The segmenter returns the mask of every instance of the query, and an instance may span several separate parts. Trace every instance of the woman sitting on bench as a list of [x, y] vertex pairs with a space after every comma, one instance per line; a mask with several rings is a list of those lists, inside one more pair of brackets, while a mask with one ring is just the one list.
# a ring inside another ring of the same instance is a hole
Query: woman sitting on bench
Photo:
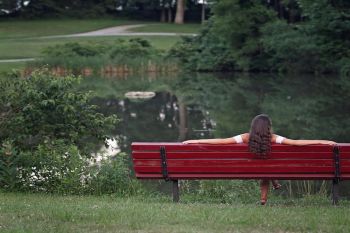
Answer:
[[[303, 146], [301, 145], [322, 144], [332, 145], [336, 144], [335, 142], [326, 140], [295, 140], [289, 139], [272, 133], [272, 126], [271, 119], [266, 114], [262, 114], [257, 116], [252, 120], [251, 127], [249, 133], [241, 134], [233, 137], [220, 139], [210, 139], [188, 140], [182, 143], [189, 144], [199, 143], [212, 144], [222, 144], [247, 143], [249, 147], [249, 151], [263, 158], [267, 157], [271, 150], [271, 143]], [[270, 180], [265, 179], [260, 181], [261, 195], [261, 204], [263, 205], [266, 203]], [[272, 180], [273, 189], [277, 189], [281, 187], [277, 180]]]

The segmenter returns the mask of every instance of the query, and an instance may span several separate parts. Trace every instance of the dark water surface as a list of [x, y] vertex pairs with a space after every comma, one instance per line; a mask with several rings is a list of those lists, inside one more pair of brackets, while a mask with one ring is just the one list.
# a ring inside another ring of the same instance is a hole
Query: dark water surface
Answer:
[[[81, 88], [95, 91], [96, 95], [94, 102], [104, 114], [117, 114], [121, 121], [112, 133], [117, 139], [120, 150], [130, 153], [130, 143], [137, 141], [162, 141], [173, 142], [191, 139], [221, 137], [228, 137], [247, 132], [249, 128], [251, 120], [255, 115], [263, 113], [268, 114], [272, 119], [274, 132], [289, 138], [298, 139], [326, 139], [341, 142], [350, 142], [350, 120], [350, 79], [333, 76], [280, 76], [268, 74], [184, 74], [165, 77], [155, 76], [112, 78], [85, 78]], [[134, 99], [126, 98], [124, 94], [131, 91], [149, 91], [157, 93], [153, 98], [145, 99]]]

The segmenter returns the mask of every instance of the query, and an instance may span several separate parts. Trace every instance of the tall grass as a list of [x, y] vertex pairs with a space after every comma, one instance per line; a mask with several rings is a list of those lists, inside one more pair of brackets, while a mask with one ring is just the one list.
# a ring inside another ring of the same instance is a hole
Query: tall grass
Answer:
[[47, 47], [44, 51], [44, 56], [42, 59], [29, 63], [28, 69], [25, 70], [25, 74], [30, 73], [33, 68], [45, 65], [50, 67], [53, 72], [59, 75], [65, 75], [69, 73], [77, 74], [87, 76], [95, 75], [104, 76], [122, 76], [126, 74], [134, 75], [132, 74], [155, 73], [163, 74], [180, 71], [175, 59], [168, 58], [164, 51], [154, 48], [149, 41], [141, 38], [134, 38], [127, 41], [122, 39], [116, 40], [113, 44], [93, 43], [86, 44], [78, 43], [69, 43]]

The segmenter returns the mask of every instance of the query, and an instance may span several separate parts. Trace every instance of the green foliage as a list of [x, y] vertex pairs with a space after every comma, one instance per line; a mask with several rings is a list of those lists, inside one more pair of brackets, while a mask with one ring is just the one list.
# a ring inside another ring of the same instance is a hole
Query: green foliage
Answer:
[[141, 38], [133, 38], [128, 41], [120, 40], [114, 46], [110, 48], [111, 50], [109, 54], [108, 55], [111, 59], [120, 58], [124, 59], [126, 58], [131, 59], [135, 59], [139, 57], [141, 57], [145, 59], [150, 59], [157, 56], [161, 55], [159, 51], [153, 48], [150, 43], [146, 40]]
[[275, 19], [276, 17], [273, 11], [267, 8], [259, 1], [241, 1], [223, 0], [216, 3], [213, 8], [214, 15], [203, 29], [198, 37], [188, 39], [184, 39], [169, 52], [170, 56], [181, 57], [188, 57], [181, 61], [187, 66], [194, 70], [211, 71], [244, 70], [244, 71], [266, 70], [266, 55], [261, 45], [260, 38], [260, 27]]
[[20, 180], [18, 176], [17, 167], [18, 169], [19, 164], [19, 160], [20, 158], [18, 152], [14, 147], [12, 142], [7, 140], [2, 142], [2, 144], [0, 148], [0, 186], [8, 190], [14, 190], [18, 187]]
[[31, 65], [37, 66], [41, 66], [45, 64], [51, 67], [59, 67], [71, 70], [75, 73], [79, 73], [83, 68], [91, 68], [96, 72], [100, 72], [101, 68], [105, 68], [108, 66], [122, 67], [127, 66], [135, 72], [145, 68], [150, 63], [160, 64], [157, 66], [162, 68], [162, 65], [176, 64], [172, 59], [168, 59], [163, 55], [162, 51], [155, 48], [148, 42], [150, 41], [140, 38], [133, 38], [128, 40], [120, 39], [116, 40], [113, 44], [95, 43], [69, 43], [47, 47], [43, 52], [45, 56], [42, 60], [31, 63]]
[[51, 193], [66, 193], [76, 194], [82, 192], [82, 184], [84, 175], [87, 171], [86, 167], [87, 165], [86, 159], [81, 156], [78, 148], [74, 145], [68, 145], [62, 140], [56, 140], [54, 141], [49, 141], [39, 145], [34, 151], [22, 151], [20, 158], [20, 162], [18, 169], [18, 174], [21, 179], [21, 186], [19, 189], [25, 190], [46, 192]]
[[175, 58], [179, 60], [185, 67], [192, 70], [203, 71], [229, 71], [235, 69], [235, 61], [232, 53], [227, 42], [220, 37], [217, 33], [213, 32], [213, 21], [209, 20], [202, 28], [200, 35], [195, 37], [183, 37], [181, 41], [174, 45], [168, 53], [168, 57]]
[[350, 8], [341, 9], [345, 12], [340, 12], [335, 6], [324, 0], [314, 1], [303, 1], [298, 1], [303, 11], [303, 15], [308, 19], [305, 23], [294, 25], [288, 25], [282, 21], [278, 21], [265, 26], [262, 30], [263, 34], [262, 40], [267, 53], [271, 55], [269, 67], [274, 70], [322, 73], [336, 71], [340, 73], [346, 74], [347, 65], [345, 61], [350, 57], [350, 45], [349, 41], [343, 39], [350, 36], [350, 18], [348, 13]]
[[100, 55], [104, 53], [109, 49], [108, 47], [101, 44], [94, 45], [92, 44], [85, 44], [83, 45], [76, 42], [70, 42], [72, 43], [61, 44], [53, 46], [48, 47], [43, 50], [43, 54], [47, 56], [48, 57], [73, 57], [77, 56], [86, 57], [96, 56]]
[[43, 69], [34, 72], [31, 76], [24, 78], [14, 75], [12, 77], [0, 79], [0, 139], [2, 143], [0, 150], [0, 183], [5, 190], [23, 190], [68, 193], [80, 193], [84, 190], [83, 183], [84, 177], [89, 171], [87, 164], [87, 160], [98, 142], [102, 143], [109, 131], [114, 127], [117, 120], [116, 115], [105, 116], [97, 111], [97, 107], [90, 103], [91, 93], [77, 91], [76, 86], [80, 80], [74, 76], [60, 77], [53, 76], [47, 70]]
[[260, 42], [259, 39], [261, 35], [260, 28], [267, 23], [276, 19], [276, 13], [262, 4], [262, 1], [252, 0], [245, 1], [233, 0], [223, 0], [218, 2], [213, 9], [214, 13], [214, 25], [213, 30], [224, 38], [229, 44], [234, 55], [234, 57], [239, 69], [246, 70], [264, 70], [266, 65], [265, 62], [265, 55]]
[[46, 58], [71, 58], [96, 57], [100, 58], [105, 57], [112, 59], [119, 57], [123, 58], [128, 57], [130, 58], [143, 57], [146, 59], [155, 56], [160, 55], [160, 51], [151, 46], [148, 40], [140, 38], [133, 38], [128, 40], [120, 39], [116, 40], [115, 43], [106, 45], [102, 43], [68, 43], [50, 46], [43, 50], [43, 54], [44, 54]]
[[109, 13], [115, 12], [115, 2], [108, 0], [101, 0], [97, 1], [93, 0], [79, 0], [71, 1], [65, 0], [61, 1], [49, 0], [38, 0], [28, 1], [22, 0], [10, 1], [14, 3], [8, 4], [9, 0], [5, 0], [0, 2], [0, 8], [9, 10], [13, 14], [14, 11], [22, 17], [29, 18], [39, 18], [45, 17], [47, 18], [67, 16], [72, 17], [86, 18], [91, 17], [100, 17], [105, 15]]
[[[220, 67], [215, 64], [226, 63], [231, 64], [231, 70], [256, 71], [303, 72], [322, 73], [336, 72], [348, 75], [348, 60], [350, 56], [350, 41], [345, 38], [350, 38], [350, 6], [348, 2], [340, 0], [333, 1], [323, 0], [303, 0], [269, 1], [251, 0], [247, 1], [231, 0], [220, 0], [215, 3], [213, 8], [212, 25], [200, 33], [199, 37], [191, 40], [184, 40], [171, 51], [175, 57], [186, 56], [182, 61], [186, 66], [193, 70], [204, 70], [208, 71], [227, 70], [226, 66]], [[180, 50], [188, 48], [188, 53]], [[206, 70], [202, 68], [204, 63]]]
[[130, 170], [128, 167], [128, 155], [125, 153], [120, 153], [113, 157], [107, 160], [103, 160], [101, 163], [92, 168], [90, 172], [91, 180], [87, 182], [88, 192], [99, 195], [104, 194], [109, 194], [113, 193], [125, 195], [135, 194], [143, 191], [140, 183], [131, 177]]
[[90, 148], [86, 141], [87, 138], [104, 139], [106, 131], [112, 127], [116, 122], [116, 116], [106, 117], [96, 111], [96, 106], [89, 104], [92, 94], [79, 92], [75, 90], [75, 86], [79, 83], [79, 79], [73, 76], [61, 77], [52, 76], [47, 70], [36, 70], [30, 77], [24, 78], [15, 76], [10, 79], [4, 79], [0, 80], [0, 110], [1, 114], [0, 123], [0, 140], [12, 140], [21, 149], [32, 149], [46, 141], [50, 141], [60, 139], [69, 144], [77, 144], [80, 150], [86, 151]]
[[262, 31], [264, 35], [261, 40], [265, 50], [270, 56], [268, 60], [269, 70], [287, 72], [318, 72], [320, 73], [329, 71], [332, 67], [330, 62], [323, 58], [318, 44], [317, 44], [315, 35], [309, 34], [300, 27], [297, 27], [290, 25], [283, 21], [278, 21], [271, 23], [262, 28]]

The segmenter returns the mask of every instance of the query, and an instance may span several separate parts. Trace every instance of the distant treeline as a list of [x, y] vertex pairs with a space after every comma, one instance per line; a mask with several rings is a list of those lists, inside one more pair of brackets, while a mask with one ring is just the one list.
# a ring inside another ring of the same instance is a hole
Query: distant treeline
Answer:
[[0, 17], [5, 18], [13, 17], [18, 18], [52, 18], [63, 17], [84, 18], [114, 16], [122, 16], [137, 19], [159, 20], [164, 21], [173, 22], [175, 18], [176, 14], [179, 10], [178, 6], [181, 5], [181, 10], [185, 20], [196, 21], [201, 21], [202, 5], [199, 0], [180, 0], [176, 1], [170, 0], [73, 0], [75, 1], [65, 0], [60, 1], [54, 0], [2, 0], [0, 3]]
[[198, 37], [185, 38], [169, 52], [175, 57], [179, 58], [185, 66], [198, 71], [234, 71], [269, 72], [273, 71], [282, 72], [327, 73], [340, 73], [350, 75], [350, 1], [344, 0], [250, 0], [243, 1], [237, 0], [218, 0], [212, 7], [213, 15]]

